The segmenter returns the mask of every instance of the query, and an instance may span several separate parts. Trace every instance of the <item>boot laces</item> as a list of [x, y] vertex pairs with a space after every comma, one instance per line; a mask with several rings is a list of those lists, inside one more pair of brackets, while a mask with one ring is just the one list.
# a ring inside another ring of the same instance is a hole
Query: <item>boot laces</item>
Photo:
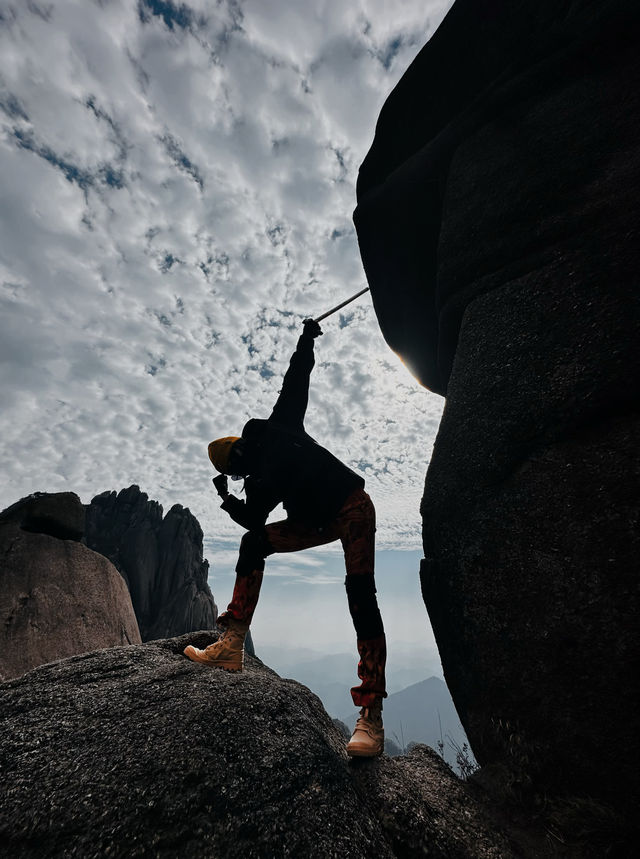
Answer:
[[357, 721], [356, 728], [360, 727], [364, 728], [370, 725], [379, 726], [381, 722], [381, 708], [377, 707], [374, 705], [369, 707], [362, 707], [360, 711], [360, 715]]

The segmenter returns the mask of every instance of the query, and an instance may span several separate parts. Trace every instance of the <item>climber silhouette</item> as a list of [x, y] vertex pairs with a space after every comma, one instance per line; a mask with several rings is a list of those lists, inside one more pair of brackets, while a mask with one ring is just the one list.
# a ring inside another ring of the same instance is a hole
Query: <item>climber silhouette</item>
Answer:
[[[386, 697], [385, 684], [386, 639], [376, 597], [374, 574], [375, 534], [375, 508], [364, 488], [364, 479], [312, 439], [303, 428], [308, 401], [310, 375], [314, 365], [314, 339], [323, 334], [317, 322], [307, 319], [284, 378], [282, 388], [269, 419], [250, 419], [239, 437], [231, 436], [212, 441], [208, 449], [210, 461], [221, 474], [212, 481], [223, 500], [221, 508], [248, 531], [241, 540], [233, 596], [226, 610], [217, 620], [224, 633], [221, 638], [203, 651], [189, 645], [183, 653], [195, 662], [232, 671], [243, 670], [244, 641], [258, 601], [266, 557], [274, 553], [297, 551], [341, 539], [345, 558], [347, 599], [357, 638], [359, 685], [350, 690], [354, 704], [362, 709], [346, 751], [352, 756], [374, 756], [383, 752], [382, 699]], [[228, 492], [227, 475], [245, 477], [246, 500], [237, 499]], [[265, 525], [268, 514], [281, 502], [288, 516], [285, 520]]]

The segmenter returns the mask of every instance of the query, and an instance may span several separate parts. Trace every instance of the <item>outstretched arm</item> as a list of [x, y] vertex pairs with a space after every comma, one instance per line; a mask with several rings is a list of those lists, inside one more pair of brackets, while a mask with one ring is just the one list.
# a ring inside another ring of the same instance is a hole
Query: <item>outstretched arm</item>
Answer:
[[322, 334], [319, 324], [313, 320], [309, 319], [304, 321], [304, 328], [292, 357], [284, 378], [282, 388], [277, 401], [269, 419], [284, 425], [302, 429], [308, 401], [309, 383], [310, 374], [314, 365], [314, 339]]

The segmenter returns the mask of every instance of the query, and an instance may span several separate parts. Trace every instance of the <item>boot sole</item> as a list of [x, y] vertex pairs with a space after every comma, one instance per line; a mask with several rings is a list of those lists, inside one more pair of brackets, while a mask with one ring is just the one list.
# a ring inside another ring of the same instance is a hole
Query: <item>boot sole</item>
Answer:
[[242, 672], [244, 667], [243, 663], [239, 664], [235, 662], [210, 661], [205, 658], [201, 658], [194, 654], [192, 654], [185, 652], [190, 648], [186, 648], [183, 652], [186, 657], [191, 661], [213, 668], [218, 668], [233, 673], [238, 673]]
[[383, 748], [377, 751], [372, 752], [367, 750], [351, 749], [347, 749], [347, 754], [351, 757], [365, 757], [372, 758], [381, 756], [383, 752]]
[[187, 657], [192, 661], [198, 664], [204, 665], [208, 667], [215, 668], [226, 671], [230, 673], [241, 673], [243, 670], [243, 666], [238, 666], [231, 664], [227, 664], [215, 663], [205, 660], [195, 659]]

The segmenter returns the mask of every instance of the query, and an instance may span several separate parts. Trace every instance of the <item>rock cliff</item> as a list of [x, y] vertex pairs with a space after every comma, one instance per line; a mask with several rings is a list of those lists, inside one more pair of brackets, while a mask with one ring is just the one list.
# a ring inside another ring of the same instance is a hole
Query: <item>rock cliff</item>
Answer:
[[84, 508], [78, 496], [70, 492], [53, 494], [38, 493], [23, 499], [0, 513], [0, 680], [16, 677], [39, 665], [80, 653], [127, 643], [139, 643], [141, 639], [127, 588], [119, 573], [109, 561], [80, 543], [84, 525]]
[[25, 677], [0, 685], [0, 840], [11, 857], [78, 856], [177, 857], [243, 857], [323, 857], [393, 857], [428, 856], [437, 859], [505, 859], [514, 855], [510, 844], [488, 819], [469, 786], [459, 781], [434, 753], [423, 745], [404, 758], [349, 763], [344, 750], [345, 741], [311, 691], [294, 681], [282, 679], [251, 656], [244, 674], [233, 675], [188, 662], [180, 653], [188, 641], [204, 647], [212, 637], [193, 636], [101, 651], [36, 669]]
[[207, 582], [209, 562], [203, 559], [203, 532], [198, 522], [188, 509], [175, 504], [164, 517], [162, 507], [134, 485], [119, 492], [105, 492], [93, 498], [86, 511], [86, 542], [89, 547], [109, 558], [121, 573], [128, 585], [143, 641], [162, 638], [193, 630], [215, 628], [217, 609]]
[[584, 810], [582, 826], [625, 831], [640, 799], [638, 756], [638, 558], [640, 548], [638, 437], [639, 433], [638, 250], [640, 243], [640, 62], [640, 7], [626, 0], [593, 3], [588, 0], [497, 0], [489, 4], [459, 0], [397, 86], [381, 112], [373, 145], [361, 169], [355, 218], [363, 258], [382, 332], [426, 386], [448, 398], [426, 480], [423, 505], [425, 559], [421, 572], [423, 590], [450, 690], [488, 785], [523, 801]]

